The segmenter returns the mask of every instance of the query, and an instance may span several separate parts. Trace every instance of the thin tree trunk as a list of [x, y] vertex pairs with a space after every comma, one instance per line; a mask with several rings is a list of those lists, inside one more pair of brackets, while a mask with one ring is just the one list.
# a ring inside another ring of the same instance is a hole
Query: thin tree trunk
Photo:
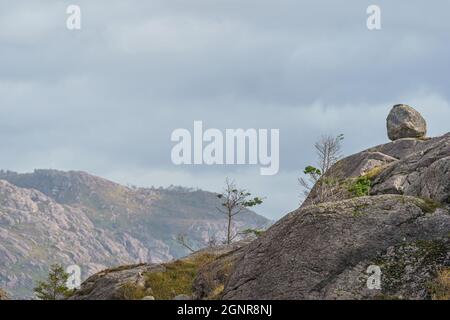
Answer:
[[231, 211], [229, 211], [228, 216], [228, 221], [227, 238], [227, 244], [229, 245], [231, 242], [231, 220], [232, 218]]

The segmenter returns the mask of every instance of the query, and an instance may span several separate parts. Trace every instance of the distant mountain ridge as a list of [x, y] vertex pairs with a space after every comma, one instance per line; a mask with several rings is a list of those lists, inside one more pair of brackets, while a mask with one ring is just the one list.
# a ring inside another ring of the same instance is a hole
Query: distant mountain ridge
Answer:
[[[213, 235], [219, 239], [224, 239], [226, 218], [217, 212], [218, 200], [213, 192], [176, 187], [168, 189], [126, 187], [108, 180], [78, 171], [36, 170], [32, 173], [18, 173], [7, 171], [0, 171], [0, 287], [6, 288], [14, 296], [29, 297], [34, 280], [45, 275], [50, 263], [57, 262], [67, 265], [76, 263], [82, 267], [83, 278], [108, 266], [144, 262], [161, 262], [180, 257], [189, 253], [174, 240], [177, 234], [185, 234], [195, 248], [204, 246]], [[269, 220], [249, 210], [236, 217], [235, 229], [254, 228], [264, 228], [270, 224]]]

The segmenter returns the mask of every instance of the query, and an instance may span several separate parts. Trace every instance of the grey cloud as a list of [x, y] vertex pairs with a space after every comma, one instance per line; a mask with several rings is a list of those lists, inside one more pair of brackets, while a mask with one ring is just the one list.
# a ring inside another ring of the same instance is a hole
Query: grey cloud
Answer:
[[[226, 175], [242, 177], [241, 183], [269, 196], [267, 207], [262, 212], [272, 217], [278, 217], [297, 205], [296, 175], [305, 165], [314, 161], [311, 145], [322, 133], [346, 134], [345, 150], [348, 154], [387, 140], [383, 122], [391, 105], [402, 102], [415, 106], [427, 117], [432, 135], [448, 131], [446, 120], [449, 115], [449, 66], [450, 46], [447, 41], [450, 24], [446, 16], [450, 8], [447, 1], [377, 1], [382, 8], [383, 30], [372, 33], [365, 28], [366, 8], [373, 1], [246, 1], [228, 0], [78, 1], [82, 9], [83, 24], [80, 33], [65, 30], [65, 9], [70, 1], [29, 1], [0, 3], [0, 127], [1, 169], [28, 170], [38, 167], [85, 170], [125, 182], [140, 184], [190, 184], [194, 179], [197, 186], [211, 189], [220, 184]], [[174, 168], [170, 161], [170, 133], [175, 127], [191, 128], [194, 120], [203, 120], [206, 126], [220, 128], [279, 128], [281, 132], [281, 173], [273, 182], [259, 177], [256, 168], [226, 167]]]

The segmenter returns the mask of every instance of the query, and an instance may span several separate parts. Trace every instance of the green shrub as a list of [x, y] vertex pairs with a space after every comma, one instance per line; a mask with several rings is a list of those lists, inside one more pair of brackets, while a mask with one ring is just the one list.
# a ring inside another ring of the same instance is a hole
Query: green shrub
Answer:
[[356, 197], [366, 196], [369, 195], [371, 187], [371, 180], [366, 176], [361, 176], [351, 182], [347, 190], [351, 193]]
[[37, 285], [34, 289], [37, 298], [41, 300], [62, 300], [67, 298], [74, 292], [68, 288], [66, 284], [69, 277], [69, 275], [60, 264], [55, 264], [51, 265], [47, 280], [45, 281], [38, 281]]

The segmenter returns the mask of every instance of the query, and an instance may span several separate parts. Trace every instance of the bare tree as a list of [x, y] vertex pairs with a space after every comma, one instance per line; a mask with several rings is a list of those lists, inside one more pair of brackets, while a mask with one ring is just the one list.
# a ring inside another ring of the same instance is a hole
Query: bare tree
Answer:
[[178, 234], [176, 238], [176, 241], [181, 245], [186, 248], [191, 252], [195, 252], [196, 250], [193, 249], [192, 246], [189, 245], [189, 240], [188, 242], [187, 238], [185, 234]]
[[219, 241], [217, 238], [217, 237], [214, 233], [212, 234], [208, 234], [207, 247], [216, 247], [218, 245]]
[[329, 135], [323, 137], [318, 141], [314, 145], [316, 152], [318, 168], [310, 165], [305, 168], [303, 172], [306, 178], [302, 177], [299, 178], [299, 183], [303, 189], [303, 197], [306, 199], [314, 186], [316, 185], [317, 195], [317, 202], [321, 202], [328, 197], [334, 188], [337, 172], [330, 174], [330, 170], [338, 161], [342, 156], [342, 142], [345, 136], [342, 134], [334, 137]]
[[341, 134], [335, 137], [331, 136], [324, 136], [317, 142], [315, 144], [316, 153], [319, 161], [319, 166], [323, 174], [327, 173], [327, 172], [342, 156], [342, 143], [345, 135]]
[[225, 188], [223, 193], [216, 195], [221, 201], [221, 207], [217, 208], [219, 211], [227, 216], [227, 236], [226, 243], [230, 244], [235, 237], [231, 234], [232, 230], [232, 221], [233, 217], [242, 212], [244, 209], [258, 205], [262, 203], [263, 199], [258, 197], [250, 198], [251, 194], [247, 190], [243, 189], [238, 189], [233, 181], [227, 178], [225, 182]]

